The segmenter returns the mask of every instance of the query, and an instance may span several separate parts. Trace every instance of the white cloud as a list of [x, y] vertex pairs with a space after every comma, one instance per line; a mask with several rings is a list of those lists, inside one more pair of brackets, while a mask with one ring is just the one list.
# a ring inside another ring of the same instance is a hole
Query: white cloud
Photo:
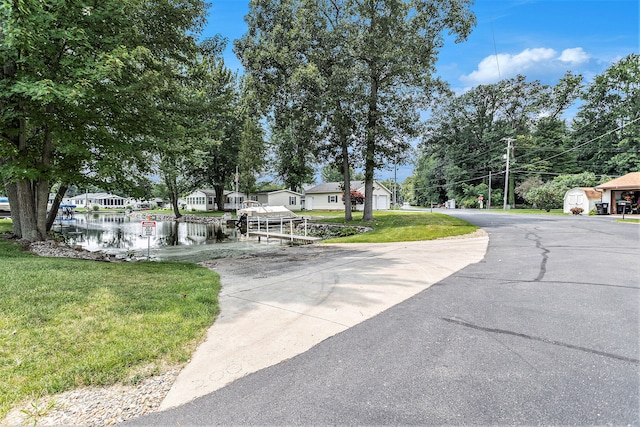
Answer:
[[496, 59], [496, 55], [492, 55], [485, 58], [478, 64], [478, 69], [467, 75], [463, 75], [460, 79], [466, 84], [474, 86], [480, 84], [493, 83], [505, 78], [512, 77], [517, 74], [522, 74], [528, 69], [545, 62], [552, 61], [556, 55], [556, 51], [550, 48], [535, 48], [531, 49], [526, 49], [516, 55], [506, 54], [498, 54]]
[[575, 48], [565, 49], [562, 53], [558, 59], [563, 62], [569, 63], [573, 65], [577, 65], [582, 64], [588, 61], [590, 57], [581, 47]]
[[592, 57], [580, 47], [576, 47], [563, 50], [559, 56], [554, 49], [540, 47], [532, 49], [526, 49], [515, 55], [504, 53], [488, 56], [479, 63], [477, 69], [469, 74], [460, 76], [460, 81], [466, 86], [466, 90], [477, 85], [495, 83], [502, 79], [511, 78], [518, 74], [529, 76], [534, 75], [538, 76], [552, 73], [565, 72], [567, 66], [576, 67], [587, 63]]

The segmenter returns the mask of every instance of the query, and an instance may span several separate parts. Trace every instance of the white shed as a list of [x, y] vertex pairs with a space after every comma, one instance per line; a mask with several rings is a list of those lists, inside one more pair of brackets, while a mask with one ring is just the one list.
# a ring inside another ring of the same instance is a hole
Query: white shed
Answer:
[[592, 209], [596, 209], [595, 204], [602, 201], [602, 192], [593, 188], [578, 187], [571, 189], [566, 192], [564, 197], [563, 212], [566, 213], [571, 213], [571, 209], [575, 207], [579, 207], [583, 209], [583, 214], [588, 214]]

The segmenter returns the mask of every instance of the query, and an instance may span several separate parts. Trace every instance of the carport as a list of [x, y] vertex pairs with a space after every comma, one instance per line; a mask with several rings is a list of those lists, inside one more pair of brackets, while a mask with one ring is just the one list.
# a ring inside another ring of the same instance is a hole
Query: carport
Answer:
[[640, 213], [640, 172], [632, 172], [625, 175], [595, 187], [596, 190], [602, 190], [602, 203], [608, 203], [609, 209], [608, 213], [613, 214], [622, 214], [623, 210], [627, 213], [632, 213], [636, 214]]

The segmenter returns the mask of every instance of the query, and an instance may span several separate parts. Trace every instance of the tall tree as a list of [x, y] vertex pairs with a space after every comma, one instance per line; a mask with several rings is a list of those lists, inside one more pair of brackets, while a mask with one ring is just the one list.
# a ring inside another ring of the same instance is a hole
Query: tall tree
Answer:
[[304, 183], [312, 182], [315, 163], [314, 147], [319, 137], [320, 120], [319, 107], [320, 82], [317, 67], [306, 59], [310, 44], [311, 30], [304, 26], [305, 16], [315, 10], [311, 1], [288, 0], [251, 0], [246, 19], [250, 27], [246, 35], [235, 43], [235, 49], [244, 64], [247, 81], [253, 94], [260, 94], [254, 98], [257, 111], [268, 117], [270, 128], [270, 142], [275, 153], [273, 161], [275, 171], [290, 189], [299, 190]]
[[436, 2], [424, 0], [392, 0], [388, 1], [370, 0], [353, 0], [353, 13], [348, 25], [349, 38], [352, 42], [353, 55], [357, 60], [358, 79], [364, 87], [367, 95], [362, 101], [361, 109], [367, 113], [363, 126], [365, 141], [363, 146], [365, 179], [365, 200], [363, 220], [368, 221], [373, 220], [372, 207], [373, 181], [375, 169], [387, 160], [392, 159], [408, 148], [407, 139], [417, 135], [418, 109], [426, 106], [433, 91], [439, 86], [432, 76], [439, 51], [444, 43], [444, 31], [456, 35], [456, 42], [464, 41], [476, 20], [470, 9], [470, 1], [458, 0]]
[[79, 0], [54, 2], [1, 0], [0, 5], [0, 107], [0, 156], [2, 180], [11, 199], [14, 233], [21, 238], [32, 241], [46, 238], [46, 218], [48, 194], [53, 183], [63, 176], [63, 184], [80, 183], [81, 178], [87, 177], [105, 187], [123, 183], [143, 173], [148, 164], [148, 138], [164, 125], [157, 111], [156, 89], [172, 78], [175, 68], [168, 65], [169, 61], [186, 62], [196, 53], [196, 46], [193, 36], [203, 25], [206, 7], [202, 0], [189, 0], [173, 3], [157, 0], [105, 1], [91, 5]]
[[[302, 129], [306, 138], [295, 135], [301, 141], [319, 139], [310, 126], [321, 123], [314, 114], [321, 113], [322, 123], [329, 124], [319, 136], [334, 135], [329, 144], [334, 157], [342, 159], [346, 183], [348, 178], [350, 149], [361, 152], [365, 174], [365, 195], [364, 220], [372, 220], [373, 181], [375, 168], [401, 157], [409, 147], [408, 140], [418, 134], [419, 109], [424, 108], [432, 92], [441, 85], [432, 76], [438, 53], [444, 42], [444, 32], [448, 30], [461, 41], [468, 35], [475, 19], [469, 8], [470, 0], [451, 0], [436, 2], [424, 0], [330, 0], [325, 1], [297, 0], [252, 0], [248, 17], [249, 31], [236, 46], [247, 71], [257, 76], [254, 80], [267, 88], [266, 104], [274, 106], [274, 116], [278, 116], [279, 106], [296, 107], [302, 99], [306, 109], [294, 108], [294, 111], [304, 111], [304, 118], [313, 118]], [[293, 77], [300, 71], [317, 85], [306, 84], [301, 91]], [[287, 127], [299, 117], [288, 115]]]
[[575, 143], [579, 153], [579, 164], [583, 169], [597, 174], [618, 175], [640, 170], [640, 54], [633, 53], [614, 64], [603, 73], [597, 76], [584, 92], [582, 105], [573, 124], [575, 131]]

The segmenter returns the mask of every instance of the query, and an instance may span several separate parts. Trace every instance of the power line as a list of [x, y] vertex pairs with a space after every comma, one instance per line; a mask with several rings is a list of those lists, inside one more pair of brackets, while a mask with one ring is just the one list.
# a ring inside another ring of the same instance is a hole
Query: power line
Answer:
[[[609, 131], [606, 132], [574, 147], [547, 158], [539, 160], [530, 164], [533, 165], [547, 161], [582, 147], [607, 136], [623, 128], [640, 120], [640, 116], [629, 122]], [[443, 188], [484, 179], [492, 175], [500, 175], [505, 174], [505, 171], [501, 171], [467, 179], [444, 184], [437, 184], [431, 187], [415, 187], [414, 190], [423, 190], [431, 188]], [[559, 173], [547, 172], [525, 171], [517, 170], [511, 172], [518, 173], [536, 174], [559, 175], [563, 175]], [[491, 160], [498, 159], [495, 158]]]
[[544, 159], [531, 163], [533, 165], [547, 161], [565, 154], [571, 151], [575, 150], [595, 141], [603, 138], [608, 135], [624, 128], [624, 127], [634, 123], [635, 122], [640, 120], [640, 116], [639, 118], [634, 119], [628, 123], [620, 126], [605, 133], [589, 140], [572, 148], [566, 150], [560, 153]]

